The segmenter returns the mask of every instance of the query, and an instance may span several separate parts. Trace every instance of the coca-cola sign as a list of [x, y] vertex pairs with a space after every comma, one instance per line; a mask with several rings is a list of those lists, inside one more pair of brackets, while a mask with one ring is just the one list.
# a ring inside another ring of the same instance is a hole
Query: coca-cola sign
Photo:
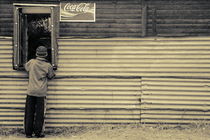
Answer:
[[63, 2], [61, 3], [60, 4], [60, 21], [69, 22], [95, 22], [95, 3], [85, 2]]

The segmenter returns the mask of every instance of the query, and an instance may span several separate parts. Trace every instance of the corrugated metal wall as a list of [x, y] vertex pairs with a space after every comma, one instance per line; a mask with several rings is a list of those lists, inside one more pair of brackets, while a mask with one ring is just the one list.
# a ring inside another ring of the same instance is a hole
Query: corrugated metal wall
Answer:
[[[210, 80], [203, 78], [198, 79], [198, 77], [209, 77], [210, 71], [210, 38], [197, 38], [147, 38], [137, 39], [123, 38], [101, 39], [58, 39], [59, 48], [57, 78], [49, 83], [47, 114], [47, 118], [46, 122], [47, 126], [67, 126], [73, 124], [108, 123], [136, 123], [140, 122], [145, 123], [186, 123], [205, 119], [209, 120], [209, 102], [209, 84]], [[22, 126], [24, 104], [27, 81], [25, 72], [17, 72], [12, 69], [12, 38], [0, 40], [0, 101], [0, 120], [1, 124], [16, 126]]]
[[[75, 77], [69, 78], [62, 74], [62, 68], [65, 65], [69, 66], [59, 58], [59, 70], [56, 72], [58, 79], [49, 82], [49, 88], [47, 102], [46, 126], [68, 126], [74, 124], [84, 124], [107, 123], [140, 123], [140, 107], [141, 85], [140, 87], [141, 80], [140, 78], [118, 77], [87, 77]], [[8, 39], [1, 39], [0, 42], [0, 92], [0, 124], [7, 126], [22, 126], [23, 122], [24, 108], [27, 84], [27, 75], [23, 72], [14, 71], [12, 68], [12, 38]], [[59, 50], [59, 56], [62, 55]], [[71, 77], [71, 74], [67, 75]]]
[[142, 105], [141, 123], [160, 123], [167, 124], [165, 123], [174, 124], [199, 123], [209, 123], [210, 119], [210, 87], [209, 89], [210, 83], [210, 79], [197, 79], [165, 78], [154, 78], [144, 77], [142, 80]]
[[59, 67], [58, 71], [62, 75], [108, 75], [141, 76], [209, 76], [209, 63], [210, 53], [209, 48], [210, 42], [208, 37], [195, 37], [193, 38], [123, 38], [101, 39], [59, 39], [58, 43], [59, 45], [59, 61], [58, 59]]
[[[110, 78], [106, 79], [84, 78], [81, 79], [56, 79], [49, 83], [49, 89], [48, 93], [47, 102], [46, 126], [68, 126], [74, 124], [84, 124], [107, 123], [140, 123], [140, 101], [139, 103], [140, 95], [140, 79], [118, 79]], [[23, 124], [23, 120], [25, 99], [27, 84], [27, 79], [23, 78], [0, 78], [0, 87], [1, 91], [0, 96], [0, 124], [8, 126], [8, 125], [17, 126], [15, 125], [22, 126]]]

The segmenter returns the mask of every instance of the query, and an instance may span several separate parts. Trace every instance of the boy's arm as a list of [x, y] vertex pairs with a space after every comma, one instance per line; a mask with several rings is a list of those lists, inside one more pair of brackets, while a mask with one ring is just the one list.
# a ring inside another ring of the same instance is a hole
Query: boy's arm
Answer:
[[29, 71], [29, 69], [30, 61], [24, 64], [25, 71], [26, 70], [28, 73]]
[[55, 76], [55, 74], [52, 66], [51, 65], [48, 69], [47, 79], [48, 78], [49, 79], [53, 79]]

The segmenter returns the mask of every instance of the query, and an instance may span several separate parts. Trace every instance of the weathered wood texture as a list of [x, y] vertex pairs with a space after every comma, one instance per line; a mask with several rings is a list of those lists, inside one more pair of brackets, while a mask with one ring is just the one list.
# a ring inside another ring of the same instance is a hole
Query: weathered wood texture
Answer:
[[[196, 38], [150, 38], [138, 39], [123, 38], [101, 39], [58, 39], [59, 48], [58, 57], [58, 69], [56, 72], [58, 78], [49, 83], [47, 114], [46, 126], [68, 126], [74, 124], [109, 123], [137, 123], [141, 121], [143, 123], [186, 123], [204, 119], [209, 121], [209, 94], [209, 80], [197, 79], [198, 76], [209, 77], [210, 73], [210, 39], [206, 37]], [[12, 38], [0, 40], [0, 101], [0, 123], [9, 126], [22, 126], [24, 103], [26, 91], [27, 79], [25, 73], [12, 70]], [[184, 76], [191, 77], [190, 79], [176, 78], [169, 78], [173, 76]], [[137, 77], [142, 75], [142, 79]], [[75, 76], [70, 78], [67, 76]]]
[[[59, 30], [60, 30], [60, 36], [83, 37], [91, 37], [95, 38], [108, 37], [136, 37], [141, 36], [141, 0], [134, 0], [130, 1], [120, 0], [113, 1], [111, 0], [103, 1], [95, 0], [90, 2], [96, 2], [96, 22], [92, 23], [86, 23], [88, 22], [83, 23], [61, 22]], [[0, 4], [0, 36], [13, 36], [13, 2], [17, 2], [19, 3], [23, 2], [28, 3], [28, 1], [20, 0], [22, 1], [8, 0], [10, 1], [3, 0]], [[59, 4], [56, 0], [52, 1], [33, 1], [30, 3], [39, 2], [44, 3], [48, 2], [49, 3], [57, 3]]]
[[13, 3], [41, 3], [45, 4], [50, 3], [57, 3], [58, 5], [58, 0], [30, 0], [30, 2], [27, 0], [0, 0], [0, 36], [11, 36], [9, 37], [13, 36]]
[[[147, 7], [147, 21], [142, 22], [142, 4], [142, 0], [131, 0], [133, 1], [117, 0], [114, 1], [110, 0], [103, 1], [95, 0], [90, 2], [96, 2], [96, 23], [73, 23], [61, 22], [60, 27], [60, 36], [70, 36], [75, 38], [88, 37], [96, 38], [107, 37], [140, 37], [145, 35], [150, 36], [199, 36], [210, 35], [210, 28], [209, 26], [210, 18], [209, 14], [210, 10], [210, 1], [206, 0], [148, 0], [144, 3]], [[0, 36], [13, 36], [13, 15], [12, 2], [29, 2], [25, 0], [18, 1], [20, 0], [0, 0]], [[59, 4], [59, 1], [55, 0], [47, 1], [35, 1], [35, 0], [30, 3], [55, 3]], [[144, 24], [147, 23], [147, 30], [142, 29], [142, 23]]]
[[[206, 0], [147, 0], [148, 10], [148, 35], [151, 36], [157, 35], [160, 36], [197, 36], [210, 35], [210, 24], [209, 26], [210, 18], [209, 14], [210, 12], [210, 1]], [[156, 31], [155, 32], [154, 25], [156, 29]]]
[[141, 35], [141, 1], [139, 0], [126, 1], [124, 0], [116, 0], [114, 1], [110, 0], [104, 1], [100, 1], [94, 0], [96, 1], [91, 1], [96, 3], [96, 22], [94, 23], [75, 23], [61, 22], [60, 25], [60, 36], [84, 37], [116, 37], [140, 37]]

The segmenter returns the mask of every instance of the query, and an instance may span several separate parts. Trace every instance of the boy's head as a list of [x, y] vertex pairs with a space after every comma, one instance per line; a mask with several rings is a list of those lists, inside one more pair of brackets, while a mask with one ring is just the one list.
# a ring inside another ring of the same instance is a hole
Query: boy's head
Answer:
[[47, 57], [48, 53], [47, 52], [47, 48], [44, 46], [39, 46], [36, 50], [36, 56], [39, 57], [45, 57], [43, 58]]

